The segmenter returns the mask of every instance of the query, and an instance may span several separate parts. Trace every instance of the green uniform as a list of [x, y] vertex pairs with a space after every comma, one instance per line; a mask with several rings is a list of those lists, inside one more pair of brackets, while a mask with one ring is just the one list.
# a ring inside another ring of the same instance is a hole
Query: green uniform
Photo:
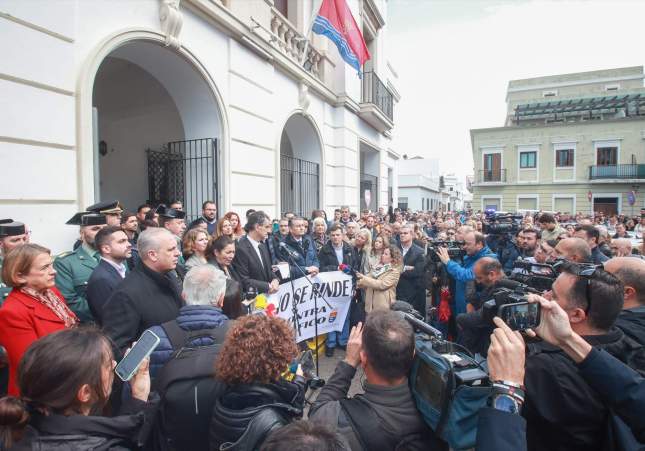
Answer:
[[87, 283], [94, 269], [98, 266], [99, 260], [99, 253], [95, 250], [91, 250], [85, 245], [81, 245], [76, 250], [60, 254], [54, 261], [54, 268], [57, 272], [56, 277], [56, 286], [60, 291], [64, 297], [69, 307], [77, 316], [82, 323], [87, 323], [93, 321], [86, 297]]
[[2, 305], [4, 301], [11, 291], [12, 287], [7, 286], [4, 282], [2, 278], [2, 273], [3, 259], [4, 258], [0, 257], [0, 306]]

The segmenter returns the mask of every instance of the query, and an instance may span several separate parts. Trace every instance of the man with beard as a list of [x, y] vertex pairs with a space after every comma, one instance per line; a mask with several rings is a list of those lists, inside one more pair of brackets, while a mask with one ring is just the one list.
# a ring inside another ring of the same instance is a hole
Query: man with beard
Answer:
[[102, 214], [80, 212], [69, 220], [67, 224], [80, 225], [80, 239], [81, 245], [72, 251], [63, 253], [56, 257], [53, 265], [56, 272], [56, 286], [64, 297], [69, 307], [76, 315], [82, 323], [88, 323], [93, 321], [86, 297], [86, 293], [88, 281], [93, 271], [98, 265], [100, 256], [95, 246], [95, 235], [107, 225], [107, 217]]
[[217, 220], [217, 208], [214, 202], [210, 200], [206, 200], [208, 201], [203, 202], [202, 209], [202, 216], [196, 219], [190, 224], [188, 228], [191, 229], [197, 226], [198, 223], [203, 220], [206, 223], [208, 232], [210, 235], [214, 235], [216, 230]]

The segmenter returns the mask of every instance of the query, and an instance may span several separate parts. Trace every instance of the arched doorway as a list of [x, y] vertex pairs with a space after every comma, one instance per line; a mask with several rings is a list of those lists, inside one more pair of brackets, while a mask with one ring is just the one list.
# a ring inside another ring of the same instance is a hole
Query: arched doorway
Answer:
[[155, 204], [179, 200], [183, 202], [189, 218], [197, 217], [201, 212], [201, 204], [205, 199], [220, 201], [220, 184], [219, 145], [222, 135], [222, 118], [211, 89], [199, 72], [180, 55], [156, 42], [141, 40], [129, 41], [108, 54], [100, 64], [94, 80], [92, 102], [93, 107], [95, 199], [118, 199], [130, 210], [146, 201]]
[[286, 123], [281, 136], [280, 149], [280, 164], [281, 170], [280, 179], [281, 209], [282, 213], [290, 211], [308, 218], [312, 211], [320, 208], [320, 185], [322, 178], [322, 148], [319, 136], [313, 124], [303, 115], [298, 113], [291, 116]]

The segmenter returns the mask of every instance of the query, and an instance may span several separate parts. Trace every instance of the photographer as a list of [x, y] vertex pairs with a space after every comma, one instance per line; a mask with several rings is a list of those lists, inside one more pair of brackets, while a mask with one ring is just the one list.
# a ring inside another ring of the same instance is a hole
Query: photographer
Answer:
[[[528, 449], [556, 451], [561, 450], [600, 450], [606, 433], [608, 409], [600, 396], [584, 382], [574, 362], [562, 351], [546, 343], [530, 344], [526, 364], [526, 397], [523, 414], [527, 421]], [[613, 275], [592, 266], [565, 264], [562, 272], [556, 280], [549, 295], [566, 313], [572, 330], [580, 335], [591, 345], [605, 350], [638, 371], [645, 371], [645, 350], [613, 325], [622, 307], [623, 301], [623, 285]]]
[[[417, 409], [409, 387], [407, 377], [413, 361], [415, 345], [413, 328], [398, 313], [390, 311], [375, 311], [370, 314], [364, 327], [360, 324], [352, 329], [345, 359], [338, 363], [334, 373], [320, 392], [308, 416], [312, 422], [328, 426], [332, 432], [339, 432], [352, 450], [375, 450], [414, 449], [434, 450], [447, 449], [446, 445], [438, 439], [426, 424]], [[347, 398], [351, 383], [359, 364], [363, 368], [366, 380], [365, 394]]]
[[482, 318], [481, 306], [483, 302], [493, 298], [493, 293], [498, 286], [498, 282], [506, 277], [499, 261], [490, 257], [483, 257], [476, 262], [474, 266], [474, 273], [477, 283], [484, 288], [475, 299], [470, 299], [469, 303], [474, 303], [472, 312], [464, 313], [457, 316], [456, 321], [459, 329], [458, 342], [464, 346], [473, 353], [478, 353], [485, 357], [489, 344], [489, 336], [492, 331], [493, 327], [490, 323]]
[[506, 274], [510, 274], [512, 272], [514, 263], [518, 258], [521, 258], [522, 252], [521, 247], [524, 239], [522, 230], [519, 230], [516, 234], [514, 240], [508, 240], [503, 248], [498, 249], [499, 258]]
[[467, 255], [465, 255], [462, 266], [451, 260], [447, 249], [441, 247], [437, 252], [449, 275], [456, 280], [454, 301], [455, 305], [455, 314], [466, 313], [466, 284], [475, 280], [473, 268], [476, 261], [485, 256], [494, 258], [498, 258], [486, 245], [484, 235], [478, 232], [468, 232], [464, 238], [464, 249]]

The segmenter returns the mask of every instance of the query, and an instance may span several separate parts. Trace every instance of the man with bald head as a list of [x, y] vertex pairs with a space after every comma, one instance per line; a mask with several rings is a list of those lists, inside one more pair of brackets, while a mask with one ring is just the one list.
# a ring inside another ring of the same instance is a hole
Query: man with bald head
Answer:
[[580, 263], [591, 263], [592, 259], [592, 254], [588, 243], [584, 240], [580, 238], [568, 238], [563, 240], [562, 240], [556, 245], [555, 249], [557, 256], [571, 262]]
[[604, 264], [604, 269], [613, 274], [624, 284], [624, 299], [623, 308], [618, 317], [614, 325], [621, 329], [630, 338], [645, 346], [645, 260], [629, 257], [617, 257], [610, 260]]
[[627, 257], [632, 255], [632, 244], [630, 239], [624, 238], [618, 238], [612, 240], [610, 247], [615, 257]]

